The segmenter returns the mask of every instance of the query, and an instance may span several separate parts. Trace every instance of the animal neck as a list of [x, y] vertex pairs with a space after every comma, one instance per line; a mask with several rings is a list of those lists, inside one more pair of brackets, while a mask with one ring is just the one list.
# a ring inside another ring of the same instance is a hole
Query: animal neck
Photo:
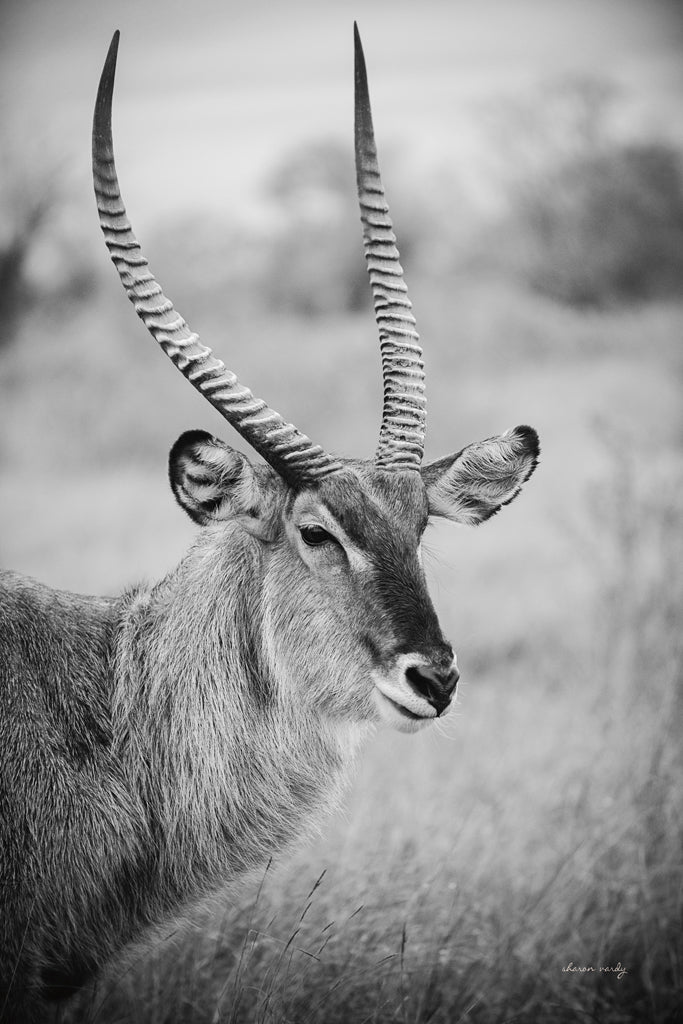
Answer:
[[268, 673], [260, 628], [264, 555], [260, 546], [237, 528], [227, 543], [211, 543], [211, 537], [201, 538], [175, 572], [152, 590], [132, 595], [126, 612], [119, 645], [114, 715], [116, 745], [130, 783], [140, 794], [160, 855], [163, 876], [174, 876], [177, 892], [254, 867], [319, 822], [319, 813], [337, 800], [360, 737], [360, 727], [342, 726], [297, 705]]

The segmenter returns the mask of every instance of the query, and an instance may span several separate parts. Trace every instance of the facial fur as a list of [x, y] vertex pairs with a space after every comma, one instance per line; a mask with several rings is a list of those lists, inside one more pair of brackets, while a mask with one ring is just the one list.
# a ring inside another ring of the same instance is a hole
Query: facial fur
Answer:
[[369, 463], [351, 461], [318, 482], [293, 488], [268, 467], [253, 466], [244, 456], [203, 432], [189, 432], [177, 442], [171, 454], [170, 477], [178, 501], [198, 523], [228, 530], [239, 529], [250, 535], [259, 549], [262, 568], [259, 595], [264, 665], [278, 699], [330, 720], [355, 722], [385, 720], [396, 728], [411, 731], [447, 712], [458, 677], [452, 648], [444, 638], [427, 587], [419, 553], [421, 538], [430, 515], [442, 515], [466, 524], [480, 523], [514, 498], [537, 464], [538, 440], [531, 428], [521, 426], [500, 436], [482, 441], [418, 471], [390, 471]]

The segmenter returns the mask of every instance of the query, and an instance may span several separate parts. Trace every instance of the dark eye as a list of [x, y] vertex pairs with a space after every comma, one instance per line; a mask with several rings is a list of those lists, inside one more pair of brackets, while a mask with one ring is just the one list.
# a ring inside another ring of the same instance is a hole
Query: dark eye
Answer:
[[316, 525], [307, 525], [300, 527], [300, 533], [303, 540], [308, 546], [317, 546], [329, 543], [336, 543], [335, 539], [330, 533], [320, 526]]

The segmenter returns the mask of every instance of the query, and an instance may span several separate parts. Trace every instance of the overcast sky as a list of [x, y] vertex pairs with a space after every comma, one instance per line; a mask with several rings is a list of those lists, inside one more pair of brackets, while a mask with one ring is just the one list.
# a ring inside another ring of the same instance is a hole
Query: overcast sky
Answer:
[[477, 112], [486, 101], [539, 88], [566, 74], [599, 75], [622, 87], [634, 123], [683, 140], [683, 5], [677, 0], [389, 0], [290, 0], [286, 3], [225, 0], [114, 0], [1, 0], [0, 15], [0, 140], [16, 161], [37, 148], [72, 162], [78, 175], [88, 176], [90, 119], [98, 77], [113, 29], [122, 31], [115, 102], [115, 140], [124, 196], [139, 210], [136, 219], [154, 219], [161, 211], [196, 206], [239, 206], [254, 194], [254, 185], [298, 139], [336, 138], [348, 142], [351, 160], [352, 22], [357, 17], [365, 45], [380, 149], [399, 143], [421, 154], [451, 152], [465, 165], [477, 132]]

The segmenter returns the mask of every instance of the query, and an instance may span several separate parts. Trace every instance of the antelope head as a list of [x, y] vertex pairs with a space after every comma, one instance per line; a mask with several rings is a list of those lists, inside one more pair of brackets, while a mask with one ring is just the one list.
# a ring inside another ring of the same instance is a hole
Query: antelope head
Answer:
[[100, 222], [111, 258], [139, 317], [175, 365], [266, 462], [257, 464], [202, 430], [181, 435], [170, 453], [170, 482], [177, 501], [205, 531], [216, 557], [240, 534], [240, 542], [258, 548], [261, 635], [270, 673], [282, 692], [334, 719], [362, 721], [384, 720], [402, 731], [413, 731], [449, 710], [459, 676], [452, 647], [444, 638], [427, 589], [420, 554], [421, 539], [430, 516], [475, 526], [515, 497], [536, 466], [539, 448], [535, 430], [523, 425], [423, 466], [426, 408], [422, 354], [378, 167], [364, 57], [355, 26], [355, 143], [357, 182], [366, 257], [380, 337], [384, 398], [378, 446], [372, 462], [331, 456], [258, 398], [192, 332], [152, 275], [125, 214], [114, 162], [110, 117], [119, 33], [112, 40], [98, 90], [93, 129], [93, 173]]

